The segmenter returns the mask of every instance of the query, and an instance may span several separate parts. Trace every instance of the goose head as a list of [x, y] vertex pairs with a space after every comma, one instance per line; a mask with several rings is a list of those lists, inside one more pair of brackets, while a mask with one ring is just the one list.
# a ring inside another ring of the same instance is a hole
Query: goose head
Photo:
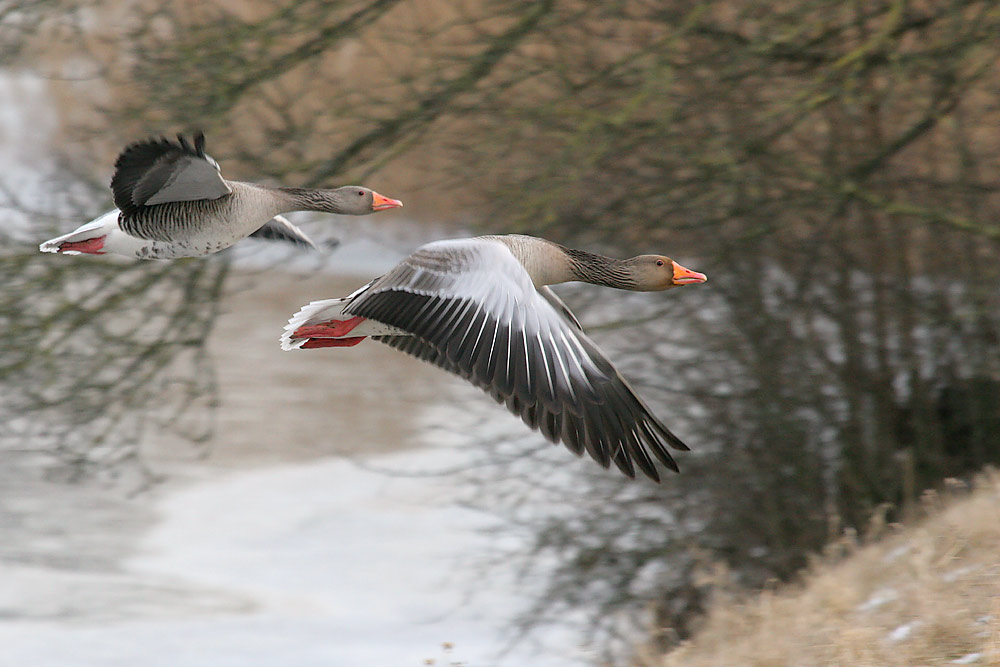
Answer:
[[402, 202], [398, 200], [389, 198], [362, 186], [344, 186], [333, 190], [329, 196], [337, 201], [338, 213], [352, 215], [365, 215], [373, 212], [402, 207]]
[[704, 274], [687, 269], [668, 257], [660, 255], [641, 255], [628, 260], [634, 282], [633, 291], [660, 291], [683, 285], [706, 282], [707, 278]]

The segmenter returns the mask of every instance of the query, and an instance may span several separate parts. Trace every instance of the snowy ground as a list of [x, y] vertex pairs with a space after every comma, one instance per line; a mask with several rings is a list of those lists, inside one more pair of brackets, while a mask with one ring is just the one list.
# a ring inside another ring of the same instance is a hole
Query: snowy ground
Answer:
[[[155, 507], [161, 518], [138, 537], [137, 553], [111, 568], [27, 567], [0, 561], [3, 617], [0, 621], [0, 665], [156, 666], [283, 665], [422, 665], [427, 658], [440, 658], [442, 642], [454, 642], [453, 658], [469, 665], [584, 665], [569, 636], [548, 635], [547, 646], [524, 644], [501, 656], [508, 638], [502, 629], [505, 621], [524, 601], [501, 572], [486, 580], [464, 560], [498, 545], [480, 531], [490, 519], [454, 505], [447, 477], [403, 478], [365, 470], [342, 458], [244, 471], [165, 490]], [[422, 451], [380, 456], [379, 465], [408, 471], [434, 469], [454, 463], [454, 453]], [[56, 607], [41, 611], [44, 598]]]

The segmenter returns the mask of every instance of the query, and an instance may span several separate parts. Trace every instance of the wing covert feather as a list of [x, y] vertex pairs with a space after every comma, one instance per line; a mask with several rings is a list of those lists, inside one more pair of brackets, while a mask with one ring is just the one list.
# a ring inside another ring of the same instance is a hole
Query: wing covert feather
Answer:
[[177, 144], [164, 138], [137, 142], [126, 147], [117, 159], [111, 185], [116, 206], [128, 217], [142, 207], [171, 202], [203, 200], [213, 200], [230, 193], [231, 189], [222, 177], [217, 162], [204, 152], [204, 135], [197, 134], [194, 146], [179, 135]]

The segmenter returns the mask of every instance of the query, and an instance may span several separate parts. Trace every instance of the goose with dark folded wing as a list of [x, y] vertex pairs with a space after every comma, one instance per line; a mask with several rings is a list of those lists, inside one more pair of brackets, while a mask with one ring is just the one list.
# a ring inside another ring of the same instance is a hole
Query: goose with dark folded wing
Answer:
[[361, 186], [347, 186], [334, 189], [271, 187], [223, 179], [217, 162], [205, 152], [205, 137], [200, 133], [195, 136], [193, 145], [180, 135], [176, 143], [163, 138], [146, 140], [129, 145], [117, 158], [111, 187], [117, 208], [67, 234], [42, 243], [40, 251], [67, 254], [117, 254], [144, 259], [165, 259], [205, 255], [220, 251], [249, 236], [278, 239], [315, 247], [310, 239], [280, 214], [295, 211], [316, 211], [359, 216], [399, 207], [403, 204]]
[[659, 481], [659, 473], [652, 457], [676, 472], [678, 467], [664, 445], [680, 450], [689, 448], [655, 417], [602, 351], [586, 336], [576, 318], [547, 285], [577, 280], [632, 291], [656, 291], [706, 281], [705, 275], [686, 269], [666, 256], [646, 255], [620, 260], [572, 249], [532, 236], [508, 235], [432, 242], [421, 247], [386, 274], [344, 298], [311, 302], [291, 318], [280, 341], [284, 350], [353, 346], [368, 337], [434, 364], [478, 386], [554, 443], [562, 442], [579, 456], [585, 451], [606, 468], [613, 462], [629, 477], [635, 477], [635, 465], [650, 478]]

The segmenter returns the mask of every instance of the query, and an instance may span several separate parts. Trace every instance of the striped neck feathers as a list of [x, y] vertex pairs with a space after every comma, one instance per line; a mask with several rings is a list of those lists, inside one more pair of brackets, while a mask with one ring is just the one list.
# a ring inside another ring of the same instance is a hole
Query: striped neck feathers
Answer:
[[288, 200], [289, 210], [300, 210], [352, 215], [363, 215], [372, 212], [372, 195], [364, 189], [350, 186], [334, 189], [325, 189], [282, 187], [276, 189]]
[[337, 213], [342, 205], [340, 198], [336, 196], [336, 191], [321, 189], [283, 187], [277, 189], [288, 196], [291, 205], [295, 207], [291, 210], [301, 210]]
[[636, 288], [638, 284], [629, 260], [621, 260], [571, 248], [561, 248], [569, 260], [569, 267], [574, 280], [621, 289], [632, 290]]

